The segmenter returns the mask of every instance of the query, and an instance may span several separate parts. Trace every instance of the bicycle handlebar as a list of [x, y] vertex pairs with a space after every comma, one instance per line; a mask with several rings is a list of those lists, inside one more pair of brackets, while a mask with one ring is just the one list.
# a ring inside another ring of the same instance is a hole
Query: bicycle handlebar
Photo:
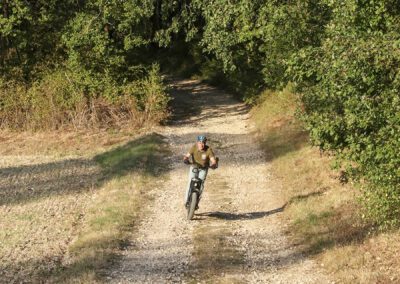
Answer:
[[184, 164], [189, 165], [195, 165], [200, 168], [210, 168], [214, 170], [218, 168], [218, 165], [219, 159], [220, 158], [216, 157], [216, 162], [215, 166], [212, 166], [208, 165], [207, 167], [202, 167], [199, 165], [193, 162], [190, 162], [189, 159], [184, 159]]

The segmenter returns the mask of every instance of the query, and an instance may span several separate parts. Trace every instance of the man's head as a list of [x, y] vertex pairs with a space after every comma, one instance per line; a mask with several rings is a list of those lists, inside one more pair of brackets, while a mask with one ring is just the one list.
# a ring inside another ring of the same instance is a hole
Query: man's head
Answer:
[[206, 136], [204, 135], [199, 135], [197, 138], [197, 146], [199, 150], [203, 150], [205, 147], [207, 140]]

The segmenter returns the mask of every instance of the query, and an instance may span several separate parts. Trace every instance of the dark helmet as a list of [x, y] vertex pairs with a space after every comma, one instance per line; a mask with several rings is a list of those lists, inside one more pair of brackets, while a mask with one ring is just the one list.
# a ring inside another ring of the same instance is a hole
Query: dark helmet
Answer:
[[206, 143], [207, 139], [205, 135], [200, 135], [198, 136], [197, 137], [197, 141], [200, 142]]

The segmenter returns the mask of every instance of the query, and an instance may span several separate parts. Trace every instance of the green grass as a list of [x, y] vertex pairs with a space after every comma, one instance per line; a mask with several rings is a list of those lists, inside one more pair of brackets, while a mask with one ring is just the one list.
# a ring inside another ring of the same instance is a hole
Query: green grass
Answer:
[[153, 133], [153, 134], [145, 136], [127, 143], [112, 150], [98, 155], [94, 159], [110, 174], [119, 176], [124, 175], [132, 171], [137, 170], [144, 171], [145, 173], [154, 175], [157, 174], [157, 167], [151, 166], [155, 163], [156, 164], [160, 157], [165, 153], [165, 149], [161, 147], [164, 143], [161, 135]]

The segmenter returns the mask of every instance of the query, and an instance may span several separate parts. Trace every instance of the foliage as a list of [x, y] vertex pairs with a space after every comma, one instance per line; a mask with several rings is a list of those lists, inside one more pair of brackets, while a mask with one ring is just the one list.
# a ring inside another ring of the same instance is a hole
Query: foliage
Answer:
[[52, 0], [27, 1], [19, 0], [5, 0], [0, 3], [0, 64], [0, 72], [8, 77], [14, 78], [16, 77], [21, 80], [29, 80], [38, 71], [39, 65], [44, 63], [52, 65], [56, 63], [58, 57], [62, 56], [61, 47], [59, 43], [65, 23], [74, 15], [74, 11], [79, 7], [79, 1], [68, 0], [64, 1]]
[[290, 82], [295, 82], [302, 101], [302, 117], [309, 131], [313, 144], [338, 156], [338, 166], [342, 165], [350, 176], [363, 186], [366, 215], [382, 225], [397, 225], [400, 221], [400, 160], [397, 151], [400, 145], [399, 77], [400, 7], [398, 1], [369, 1], [365, 0], [327, 1], [312, 0], [306, 1], [195, 1], [204, 19], [203, 35], [199, 43], [211, 56], [202, 67], [202, 76], [226, 85], [242, 95], [249, 102], [256, 102], [255, 95], [263, 88], [281, 89]]
[[[106, 77], [99, 82], [88, 76], [83, 84], [81, 79], [82, 74], [76, 73], [66, 69], [50, 72], [40, 80], [33, 82], [29, 87], [14, 81], [2, 82], [0, 90], [0, 126], [12, 129], [29, 129], [33, 130], [44, 129], [58, 129], [62, 127], [72, 127], [76, 129], [92, 127], [99, 128], [128, 125], [132, 127], [142, 127], [147, 123], [158, 122], [165, 117], [168, 100], [159, 72], [158, 66], [154, 65], [142, 78], [121, 86], [114, 81]], [[100, 89], [87, 89], [88, 85], [96, 85]], [[102, 87], [104, 92], [99, 92]]]
[[304, 106], [303, 117], [308, 126], [313, 143], [325, 150], [335, 152], [353, 177], [362, 182], [367, 216], [384, 225], [397, 225], [400, 220], [400, 159], [398, 152], [400, 145], [400, 128], [399, 69], [400, 55], [399, 51], [400, 41], [399, 27], [400, 11], [393, 1], [347, 1], [345, 6], [333, 0], [330, 5], [334, 12], [334, 17], [327, 27], [326, 38], [320, 47], [303, 49], [294, 59], [290, 73], [298, 84], [299, 89], [303, 94], [302, 99]]
[[68, 124], [78, 127], [115, 125], [117, 121], [131, 121], [135, 116], [136, 126], [142, 126], [145, 120], [158, 121], [166, 114], [166, 99], [163, 84], [153, 64], [160, 59], [163, 70], [199, 71], [200, 77], [221, 84], [237, 93], [249, 103], [254, 103], [263, 89], [282, 90], [287, 84], [295, 83], [302, 102], [302, 116], [311, 136], [312, 142], [323, 150], [335, 153], [350, 175], [363, 185], [368, 216], [381, 224], [392, 225], [400, 221], [399, 156], [396, 152], [399, 147], [399, 116], [400, 6], [398, 0], [296, 0], [292, 1], [236, 0], [145, 0], [121, 1], [99, 0], [38, 0], [5, 0], [0, 3], [0, 108], [0, 123], [2, 127], [23, 128], [57, 128]]
[[206, 52], [212, 55], [218, 60], [215, 64], [212, 58], [205, 62], [205, 67], [202, 71], [204, 77], [210, 77], [216, 81], [223, 81], [235, 91], [240, 94], [250, 103], [254, 102], [263, 88], [280, 88], [285, 86], [291, 79], [285, 75], [289, 57], [303, 47], [319, 45], [324, 30], [324, 26], [328, 19], [330, 14], [327, 6], [319, 1], [312, 0], [306, 1], [242, 1], [211, 1], [195, 1], [202, 12], [205, 24], [200, 44]]
[[166, 115], [166, 96], [157, 65], [147, 61], [141, 54], [147, 47], [151, 50], [156, 27], [153, 23], [154, 1], [131, 1], [122, 3], [104, 0], [78, 1], [53, 1], [3, 1], [0, 5], [0, 42], [1, 46], [0, 65], [2, 90], [0, 92], [0, 126], [16, 129], [55, 129], [67, 124], [75, 127], [103, 127], [136, 121], [135, 125], [140, 126], [147, 121], [158, 121]]

